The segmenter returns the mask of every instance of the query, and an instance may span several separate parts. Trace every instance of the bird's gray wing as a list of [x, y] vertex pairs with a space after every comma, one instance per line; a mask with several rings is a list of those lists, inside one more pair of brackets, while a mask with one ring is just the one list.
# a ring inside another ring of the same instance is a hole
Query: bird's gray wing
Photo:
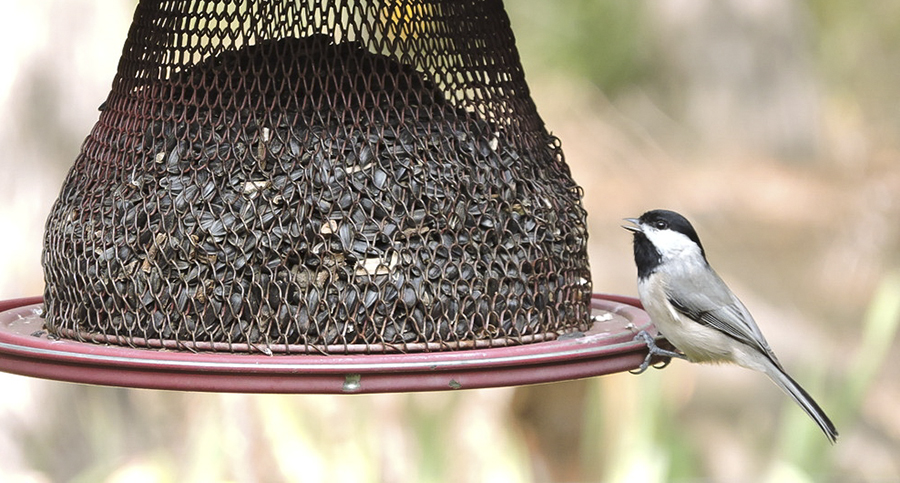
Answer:
[[718, 330], [740, 342], [755, 348], [770, 358], [777, 366], [781, 367], [777, 359], [750, 313], [737, 297], [727, 287], [714, 271], [710, 270], [690, 275], [681, 281], [690, 280], [690, 283], [681, 283], [667, 287], [666, 292], [669, 302], [680, 312], [695, 321]]

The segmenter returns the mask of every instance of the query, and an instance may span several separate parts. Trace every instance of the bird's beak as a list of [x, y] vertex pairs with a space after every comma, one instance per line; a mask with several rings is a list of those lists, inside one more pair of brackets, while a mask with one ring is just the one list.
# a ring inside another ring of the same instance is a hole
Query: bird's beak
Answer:
[[623, 220], [631, 223], [636, 226], [621, 225], [623, 226], [621, 227], [632, 232], [638, 233], [643, 231], [637, 218], [627, 218]]

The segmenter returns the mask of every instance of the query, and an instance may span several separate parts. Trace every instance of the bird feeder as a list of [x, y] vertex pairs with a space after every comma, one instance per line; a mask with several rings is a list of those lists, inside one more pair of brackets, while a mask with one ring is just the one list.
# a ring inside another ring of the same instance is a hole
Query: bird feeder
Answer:
[[[455, 387], [451, 381], [427, 382], [418, 371], [497, 371], [463, 387], [482, 387], [588, 376], [628, 368], [616, 364], [530, 378], [509, 367], [517, 361], [552, 361], [559, 368], [591, 344], [616, 344], [640, 363], [639, 345], [623, 344], [621, 327], [643, 324], [640, 311], [617, 300], [592, 299], [582, 192], [570, 175], [558, 140], [547, 132], [530, 96], [501, 0], [433, 1], [269, 1], [141, 0], [138, 5], [110, 93], [64, 184], [47, 222], [42, 261], [47, 285], [42, 299], [9, 304], [1, 349], [49, 358], [32, 375], [94, 383], [207, 390], [338, 392], [338, 386], [310, 383], [312, 376], [342, 374], [341, 392], [355, 388], [352, 375], [367, 375], [357, 389], [370, 392]], [[221, 370], [264, 374], [254, 383], [232, 385], [228, 375], [204, 377]], [[24, 340], [14, 328], [21, 319], [41, 326], [33, 340]], [[176, 383], [166, 374], [194, 371]], [[116, 367], [131, 367], [128, 377], [114, 376]], [[274, 382], [271, 378], [295, 377], [297, 382]]]

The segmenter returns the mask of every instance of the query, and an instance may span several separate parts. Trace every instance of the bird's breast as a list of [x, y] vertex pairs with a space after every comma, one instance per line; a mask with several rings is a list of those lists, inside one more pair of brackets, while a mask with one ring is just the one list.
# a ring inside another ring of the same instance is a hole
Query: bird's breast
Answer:
[[639, 282], [638, 287], [639, 296], [645, 310], [660, 333], [664, 337], [678, 349], [686, 355], [691, 362], [733, 362], [736, 351], [740, 350], [735, 340], [716, 329], [691, 319], [679, 311], [669, 302], [664, 283], [659, 279], [658, 274], [654, 274], [644, 280]]

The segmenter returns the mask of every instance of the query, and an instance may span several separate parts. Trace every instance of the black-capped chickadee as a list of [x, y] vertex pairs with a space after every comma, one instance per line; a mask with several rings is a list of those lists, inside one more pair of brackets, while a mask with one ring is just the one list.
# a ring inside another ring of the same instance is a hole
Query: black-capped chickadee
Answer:
[[635, 339], [647, 343], [650, 353], [636, 373], [644, 372], [655, 356], [676, 357], [699, 363], [732, 363], [764, 373], [794, 400], [819, 426], [833, 444], [839, 434], [832, 422], [807, 392], [788, 375], [774, 354], [748, 310], [726, 285], [708, 263], [698, 235], [688, 220], [676, 212], [654, 209], [645, 213], [639, 218], [625, 219], [635, 226], [623, 226], [634, 233], [633, 249], [638, 273], [638, 290], [640, 300], [659, 332], [678, 352], [659, 348], [653, 338], [643, 330]]

